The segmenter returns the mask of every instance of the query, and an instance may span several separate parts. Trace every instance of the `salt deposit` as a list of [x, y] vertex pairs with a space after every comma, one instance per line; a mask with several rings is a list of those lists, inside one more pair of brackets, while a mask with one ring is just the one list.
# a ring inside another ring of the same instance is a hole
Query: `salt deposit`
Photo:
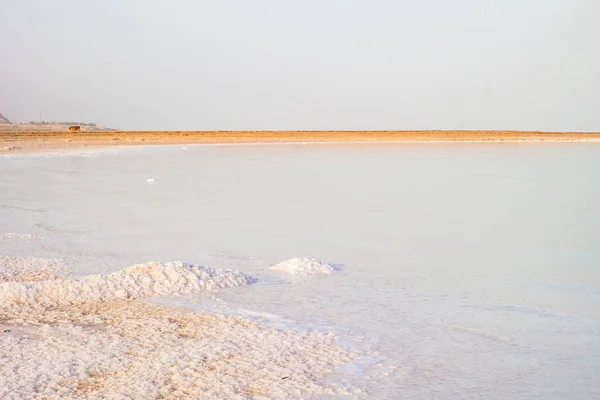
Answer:
[[0, 234], [0, 241], [4, 240], [19, 239], [30, 239], [39, 238], [39, 236], [32, 234], [26, 234], [10, 233], [6, 233], [4, 234]]
[[38, 303], [51, 306], [121, 299], [135, 299], [159, 296], [187, 295], [253, 283], [254, 279], [237, 271], [216, 269], [188, 264], [176, 260], [176, 262], [140, 264], [129, 267], [121, 271], [106, 275], [92, 275], [79, 278], [49, 280], [24, 282], [10, 282], [0, 283], [0, 304], [12, 303], [27, 304]]
[[295, 258], [286, 260], [272, 266], [271, 269], [288, 273], [292, 275], [308, 276], [311, 275], [327, 275], [339, 270], [339, 267], [311, 258]]
[[265, 326], [237, 316], [193, 312], [129, 299], [157, 296], [190, 294], [252, 283], [255, 279], [233, 270], [221, 270], [178, 262], [139, 264], [111, 274], [71, 278], [59, 274], [64, 267], [59, 261], [32, 257], [1, 257], [0, 310], [0, 398], [7, 399], [195, 398], [212, 399], [307, 398], [316, 395], [351, 395], [362, 391], [336, 385], [326, 385], [321, 382], [336, 366], [350, 361], [355, 355], [338, 346], [336, 338], [330, 334], [288, 331]]
[[336, 366], [349, 361], [354, 355], [338, 346], [333, 335], [277, 330], [239, 317], [197, 313], [134, 301], [92, 303], [37, 312], [29, 307], [24, 312], [30, 320], [35, 315], [44, 323], [32, 334], [0, 334], [0, 351], [2, 358], [0, 365], [0, 398], [6, 399], [141, 398], [265, 399], [308, 398], [317, 394], [334, 395], [347, 395], [357, 391], [338, 386], [326, 386], [319, 382]]
[[[43, 281], [54, 280], [59, 278], [63, 278], [69, 274], [70, 269], [59, 260], [34, 257], [29, 256], [25, 257], [9, 256], [4, 256], [0, 255], [0, 285], [7, 285], [1, 282], [20, 282], [15, 285], [21, 285], [25, 282], [36, 281]], [[3, 292], [0, 297], [5, 294]]]

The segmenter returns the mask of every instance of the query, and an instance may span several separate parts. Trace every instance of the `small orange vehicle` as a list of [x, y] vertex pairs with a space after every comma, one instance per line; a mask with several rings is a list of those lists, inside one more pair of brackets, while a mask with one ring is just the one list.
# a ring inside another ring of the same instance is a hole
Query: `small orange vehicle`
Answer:
[[80, 131], [81, 129], [81, 127], [77, 125], [73, 126], [69, 126], [69, 131]]

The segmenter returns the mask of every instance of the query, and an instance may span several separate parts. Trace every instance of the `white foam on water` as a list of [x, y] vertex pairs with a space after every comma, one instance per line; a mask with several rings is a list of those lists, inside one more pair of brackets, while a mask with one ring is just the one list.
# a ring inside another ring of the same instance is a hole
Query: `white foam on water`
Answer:
[[278, 329], [288, 329], [296, 324], [297, 327], [296, 321], [274, 314], [260, 311], [245, 309], [240, 309], [228, 310], [230, 315], [236, 315], [256, 321]]
[[138, 264], [117, 272], [106, 275], [92, 275], [79, 278], [60, 279], [28, 282], [12, 282], [0, 283], [0, 305], [8, 303], [30, 304], [35, 303], [54, 306], [58, 305], [73, 304], [121, 299], [134, 299], [163, 296], [184, 295], [189, 295], [207, 291], [211, 291], [253, 283], [255, 279], [237, 271], [216, 269], [189, 264], [178, 261], [177, 262]]
[[271, 269], [287, 273], [293, 275], [305, 276], [316, 275], [327, 275], [339, 270], [339, 267], [311, 258], [295, 258], [286, 260], [272, 266]]

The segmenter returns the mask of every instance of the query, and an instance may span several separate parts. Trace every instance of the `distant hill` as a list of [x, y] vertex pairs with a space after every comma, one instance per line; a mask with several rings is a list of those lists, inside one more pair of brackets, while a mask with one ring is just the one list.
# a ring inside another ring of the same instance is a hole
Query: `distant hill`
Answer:
[[98, 126], [94, 124], [77, 124], [65, 122], [43, 122], [15, 123], [11, 123], [5, 118], [0, 115], [0, 130], [5, 132], [10, 131], [69, 131], [69, 125], [81, 125], [81, 132], [106, 131], [114, 131], [114, 129]]
[[0, 131], [64, 131], [62, 130], [68, 131], [70, 125], [77, 125], [81, 126], [81, 131], [113, 131], [114, 129], [98, 126], [94, 123], [78, 122], [58, 122], [34, 121], [23, 123], [13, 123], [0, 113]]

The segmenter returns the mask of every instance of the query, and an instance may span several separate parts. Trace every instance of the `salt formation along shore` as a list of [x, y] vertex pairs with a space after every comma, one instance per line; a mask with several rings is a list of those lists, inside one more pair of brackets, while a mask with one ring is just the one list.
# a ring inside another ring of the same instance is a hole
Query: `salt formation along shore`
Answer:
[[329, 275], [339, 270], [338, 266], [330, 264], [311, 258], [295, 258], [286, 260], [272, 266], [271, 269], [278, 271], [287, 273], [291, 275], [301, 276], [322, 275]]
[[241, 317], [193, 311], [145, 302], [140, 298], [185, 295], [226, 289], [254, 283], [255, 279], [238, 271], [209, 268], [180, 262], [139, 264], [111, 274], [70, 277], [66, 268], [58, 261], [32, 257], [0, 257], [0, 399], [148, 398], [261, 399], [305, 398], [317, 395], [351, 395], [361, 392], [356, 388], [322, 382], [338, 365], [350, 362], [355, 355], [338, 345], [335, 335], [275, 329]]

